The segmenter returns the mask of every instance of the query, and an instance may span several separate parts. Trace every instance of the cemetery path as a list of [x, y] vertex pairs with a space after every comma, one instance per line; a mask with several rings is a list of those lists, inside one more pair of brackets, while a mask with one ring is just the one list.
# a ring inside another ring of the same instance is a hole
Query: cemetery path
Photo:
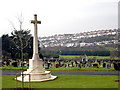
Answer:
[[[118, 75], [118, 71], [51, 71], [53, 75], [54, 74], [67, 75]], [[1, 75], [14, 75], [19, 74], [22, 72], [20, 71], [2, 71], [0, 74]]]

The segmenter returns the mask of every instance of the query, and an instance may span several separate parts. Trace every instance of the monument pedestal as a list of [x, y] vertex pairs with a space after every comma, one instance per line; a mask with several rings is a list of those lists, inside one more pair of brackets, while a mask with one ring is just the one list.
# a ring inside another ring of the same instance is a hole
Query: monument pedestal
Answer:
[[[29, 82], [29, 74], [30, 76], [30, 82], [39, 82], [43, 81], [52, 80], [58, 77], [56, 76], [51, 75], [51, 72], [49, 71], [45, 71], [42, 67], [42, 60], [41, 59], [39, 60], [34, 60], [30, 59], [29, 62], [29, 69], [26, 69], [28, 70], [23, 72], [24, 76], [23, 74], [24, 78], [23, 82]], [[16, 78], [18, 81], [22, 81], [22, 74], [21, 76]]]

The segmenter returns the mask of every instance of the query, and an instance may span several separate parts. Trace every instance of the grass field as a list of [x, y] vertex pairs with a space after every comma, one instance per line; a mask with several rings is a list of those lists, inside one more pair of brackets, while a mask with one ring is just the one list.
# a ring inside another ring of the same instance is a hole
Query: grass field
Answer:
[[[118, 76], [108, 75], [58, 75], [57, 74], [58, 78], [52, 81], [40, 82], [32, 82], [31, 85], [32, 88], [118, 88], [118, 82], [115, 82], [115, 80], [118, 80]], [[4, 75], [2, 76], [1, 74], [2, 78], [2, 88], [16, 88], [16, 81], [14, 80], [15, 76], [16, 75]], [[17, 81], [19, 87], [18, 88], [22, 87], [21, 86], [21, 82]], [[30, 84], [26, 83], [25, 84], [25, 88], [28, 88], [28, 85]]]
[[2, 66], [4, 67], [0, 67], [1, 70], [22, 70], [27, 70], [27, 67], [23, 67], [24, 68], [22, 69], [22, 67], [17, 67], [9, 66]]
[[62, 58], [69, 59], [81, 57], [78, 55], [59, 55], [59, 58]]
[[[55, 68], [57, 67], [52, 67], [48, 69], [45, 70], [56, 71], [114, 71], [114, 68], [113, 67], [109, 68], [110, 69], [99, 67], [101, 68], [91, 67], [82, 68], [84, 67], [80, 68], [76, 67], [63, 67]], [[5, 70], [22, 70], [22, 67], [16, 67], [10, 66], [6, 66], [4, 67], [0, 67], [0, 69]], [[27, 67], [24, 67], [23, 70], [27, 70]]]
[[[81, 56], [79, 55], [60, 55], [60, 58], [71, 59], [75, 58], [79, 58]], [[98, 59], [110, 59], [110, 56], [88, 56], [89, 59], [95, 58]], [[117, 57], [116, 56], [116, 58], [117, 58]]]
[[82, 68], [74, 67], [67, 67], [69, 68], [61, 67], [57, 68], [53, 67], [55, 68], [46, 69], [46, 70], [55, 71], [114, 71], [114, 68], [113, 67], [109, 68], [110, 69], [99, 67], [101, 68], [91, 67]]

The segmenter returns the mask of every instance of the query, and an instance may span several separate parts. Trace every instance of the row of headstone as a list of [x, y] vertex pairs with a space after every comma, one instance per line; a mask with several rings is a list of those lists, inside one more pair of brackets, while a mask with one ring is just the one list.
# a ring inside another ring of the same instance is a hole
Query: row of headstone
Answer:
[[[84, 58], [83, 61], [80, 61], [76, 59], [75, 60], [73, 59], [58, 59], [54, 60], [56, 59], [52, 60], [54, 59], [46, 60], [45, 59], [44, 68], [50, 69], [48, 68], [53, 67], [57, 67], [55, 68], [64, 67], [79, 67], [77, 68], [86, 67], [99, 67], [100, 64], [100, 67], [109, 68], [113, 66], [110, 64], [106, 64], [106, 61], [100, 60], [102, 61], [98, 60], [95, 60], [91, 61], [93, 60], [88, 60], [88, 58]], [[22, 66], [22, 62], [18, 62], [12, 61], [14, 62], [2, 62], [2, 65], [7, 65], [7, 66], [11, 65], [15, 67], [21, 67]], [[28, 63], [26, 62], [24, 62], [23, 65], [24, 66], [28, 67]], [[94, 64], [91, 63], [95, 62], [94, 63]], [[54, 65], [53, 63], [54, 61]], [[96, 64], [97, 63], [99, 64]]]
[[48, 68], [52, 67], [52, 66], [57, 68], [62, 67], [79, 67], [77, 68], [86, 67], [95, 67], [99, 68], [99, 65], [100, 65], [100, 67], [109, 68], [113, 66], [111, 64], [101, 63], [101, 65], [99, 63], [93, 63], [95, 64], [87, 63], [83, 63], [79, 62], [79, 63], [76, 61], [71, 61], [67, 63], [62, 61], [60, 62], [56, 62], [56, 64], [52, 64], [52, 62], [47, 63], [46, 62], [44, 66], [46, 67], [44, 68]]
[[24, 67], [28, 67], [28, 63], [24, 61], [23, 63], [21, 62], [14, 61], [8, 62], [4, 61], [0, 63], [2, 64], [0, 65], [5, 66], [3, 65], [16, 67], [21, 67], [22, 65], [22, 63]]

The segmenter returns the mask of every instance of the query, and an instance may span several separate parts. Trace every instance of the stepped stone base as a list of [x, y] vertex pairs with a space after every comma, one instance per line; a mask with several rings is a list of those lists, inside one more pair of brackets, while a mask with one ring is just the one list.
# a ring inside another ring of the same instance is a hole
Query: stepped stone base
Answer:
[[[38, 82], [50, 80], [53, 80], [58, 77], [56, 76], [51, 75], [50, 71], [46, 71], [43, 73], [29, 73], [30, 75], [30, 82]], [[26, 75], [24, 75], [24, 78], [23, 82], [29, 82], [29, 74], [28, 76], [26, 72], [24, 72], [24, 74], [26, 73]], [[15, 78], [16, 80], [21, 81], [22, 81], [22, 76]]]
[[[29, 82], [29, 74], [30, 76], [30, 82], [39, 82], [43, 81], [52, 80], [58, 77], [56, 76], [51, 75], [51, 72], [49, 71], [45, 71], [42, 66], [43, 64], [42, 60], [40, 59], [34, 60], [36, 59], [30, 59], [29, 62], [29, 69], [26, 70], [28, 71], [24, 71], [23, 74], [24, 78], [23, 82]], [[22, 81], [22, 75], [16, 78], [15, 79], [19, 81]]]

